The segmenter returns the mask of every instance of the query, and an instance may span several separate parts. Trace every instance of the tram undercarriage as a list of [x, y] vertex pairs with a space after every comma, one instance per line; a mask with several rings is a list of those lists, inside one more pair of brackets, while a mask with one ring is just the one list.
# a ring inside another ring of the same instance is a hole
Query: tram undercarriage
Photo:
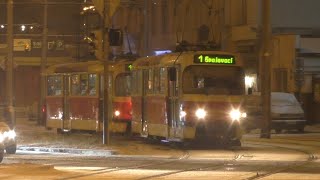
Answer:
[[235, 145], [240, 146], [241, 144], [240, 139], [241, 141], [241, 133], [240, 126], [238, 122], [235, 122], [231, 124], [227, 122], [223, 121], [213, 121], [215, 122], [205, 123], [198, 123], [196, 126], [195, 136], [194, 140], [197, 142], [212, 143], [216, 144]]

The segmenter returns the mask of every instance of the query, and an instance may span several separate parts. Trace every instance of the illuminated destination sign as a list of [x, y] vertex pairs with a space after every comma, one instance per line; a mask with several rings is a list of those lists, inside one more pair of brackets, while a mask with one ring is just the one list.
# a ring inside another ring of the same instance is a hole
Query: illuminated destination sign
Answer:
[[199, 54], [194, 56], [194, 63], [207, 64], [235, 64], [235, 57], [231, 55], [226, 55], [208, 54]]

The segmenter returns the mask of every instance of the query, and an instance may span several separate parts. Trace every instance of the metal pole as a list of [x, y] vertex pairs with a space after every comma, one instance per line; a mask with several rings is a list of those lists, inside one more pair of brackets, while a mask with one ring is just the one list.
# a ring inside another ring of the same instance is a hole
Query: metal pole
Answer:
[[109, 76], [109, 59], [108, 61], [109, 53], [109, 40], [108, 31], [110, 24], [110, 22], [111, 18], [107, 15], [108, 11], [108, 7], [111, 5], [106, 5], [106, 0], [104, 0], [104, 9], [102, 21], [103, 35], [103, 46], [102, 50], [104, 55], [103, 55], [101, 60], [104, 62], [104, 106], [103, 127], [103, 144], [108, 145], [109, 145], [110, 139], [109, 135], [110, 137], [109, 129], [110, 131], [109, 125], [109, 121], [111, 118], [111, 105], [112, 105], [110, 93], [111, 91], [111, 84]]
[[43, 116], [43, 113], [41, 112], [42, 108], [45, 104], [46, 89], [45, 82], [46, 81], [45, 76], [45, 72], [47, 61], [47, 41], [48, 30], [47, 26], [48, 22], [47, 21], [48, 9], [48, 5], [47, 0], [44, 0], [43, 19], [42, 45], [41, 64], [40, 83], [41, 87], [40, 88], [41, 92], [40, 97], [40, 101], [38, 109], [39, 109], [39, 113], [38, 124], [45, 125], [46, 121]]
[[15, 127], [15, 111], [14, 107], [13, 82], [13, 0], [8, 0], [7, 3], [7, 38], [8, 52], [6, 66], [6, 94], [7, 100], [6, 98], [7, 106], [7, 117], [11, 128]]
[[263, 128], [262, 126], [260, 137], [263, 138], [269, 138], [271, 137], [270, 132], [271, 110], [271, 55], [271, 42], [272, 34], [270, 20], [270, 9], [271, 11], [270, 4], [271, 6], [270, 0], [263, 0], [262, 13], [262, 38], [261, 54], [262, 56], [260, 65], [263, 66], [259, 69], [263, 72], [259, 73], [261, 74], [261, 96], [262, 100], [263, 118]]
[[149, 35], [148, 31], [149, 27], [149, 16], [148, 11], [149, 13], [148, 4], [148, 0], [144, 0], [144, 12], [143, 10], [144, 18], [144, 41], [143, 45], [144, 43], [143, 50], [144, 48], [143, 52], [144, 56], [147, 56], [148, 54], [149, 48], [148, 50], [149, 42]]

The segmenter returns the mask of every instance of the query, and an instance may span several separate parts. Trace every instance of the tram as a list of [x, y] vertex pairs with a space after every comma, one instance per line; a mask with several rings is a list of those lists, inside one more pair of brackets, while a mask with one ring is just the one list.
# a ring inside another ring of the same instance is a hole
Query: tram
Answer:
[[245, 100], [245, 75], [242, 60], [235, 54], [219, 51], [188, 51], [184, 52], [173, 53], [157, 56], [146, 57], [137, 59], [133, 64], [132, 69], [132, 80], [131, 84], [132, 88], [131, 96], [132, 104], [132, 133], [137, 133], [144, 137], [149, 137], [163, 140], [180, 142], [195, 141], [216, 142], [237, 145], [241, 145], [241, 132], [240, 124], [246, 117], [246, 113], [242, 104]]
[[[103, 130], [104, 92], [104, 85], [105, 81], [104, 74], [104, 64], [99, 61], [90, 61], [86, 62], [82, 62], [54, 65], [46, 69], [46, 85], [47, 91], [45, 101], [45, 107], [43, 107], [43, 111], [47, 128], [56, 128], [58, 132], [68, 132], [72, 130], [83, 130], [100, 132]], [[131, 60], [116, 60], [118, 61], [109, 64], [109, 80], [111, 80], [109, 84], [111, 92], [109, 92], [112, 98], [112, 119], [109, 123], [110, 132], [119, 133], [126, 133], [130, 131], [131, 125], [131, 96], [130, 98], [131, 74], [130, 70], [131, 66]]]

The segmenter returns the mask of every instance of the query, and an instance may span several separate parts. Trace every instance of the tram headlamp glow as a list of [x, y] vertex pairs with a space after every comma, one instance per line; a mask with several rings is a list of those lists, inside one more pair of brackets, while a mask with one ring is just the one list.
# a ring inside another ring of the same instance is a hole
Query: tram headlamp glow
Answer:
[[4, 138], [13, 139], [15, 139], [16, 135], [15, 131], [13, 130], [9, 130], [11, 131], [7, 131], [3, 133]]
[[206, 111], [205, 110], [200, 108], [200, 109], [197, 110], [195, 114], [199, 119], [203, 119], [206, 115]]
[[8, 140], [12, 140], [12, 139], [14, 140], [16, 136], [16, 134], [14, 130], [8, 130], [10, 131], [6, 131], [2, 133], [0, 133], [0, 143], [1, 143]]
[[119, 116], [120, 115], [120, 111], [116, 110], [114, 113], [115, 116]]
[[236, 109], [232, 109], [234, 110], [231, 110], [229, 114], [230, 118], [234, 121], [240, 121], [241, 118], [246, 118], [247, 116], [248, 115], [244, 112], [240, 112], [240, 111]]

